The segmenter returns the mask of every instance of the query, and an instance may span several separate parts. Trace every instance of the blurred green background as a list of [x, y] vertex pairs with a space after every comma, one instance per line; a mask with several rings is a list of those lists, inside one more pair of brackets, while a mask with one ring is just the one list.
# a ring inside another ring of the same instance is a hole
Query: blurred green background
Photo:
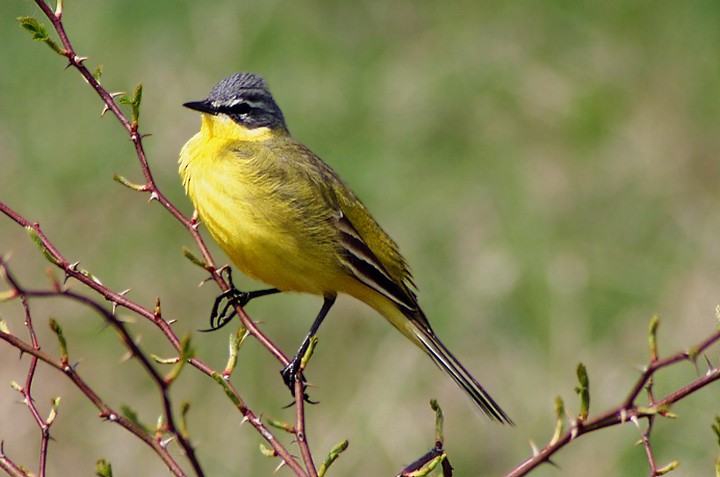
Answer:
[[[320, 332], [320, 343], [308, 373], [318, 405], [309, 408], [309, 441], [318, 460], [336, 443], [348, 437], [351, 446], [333, 468], [332, 476], [392, 475], [433, 446], [433, 416], [426, 402], [438, 397], [446, 415], [446, 447], [458, 475], [501, 475], [530, 454], [530, 439], [542, 447], [554, 430], [553, 399], [562, 394], [572, 414], [579, 408], [574, 394], [576, 364], [582, 360], [590, 374], [594, 413], [619, 404], [648, 360], [646, 327], [652, 314], [661, 315], [660, 352], [684, 350], [714, 330], [720, 275], [718, 188], [720, 181], [720, 3], [712, 1], [670, 2], [438, 2], [402, 0], [393, 2], [165, 1], [118, 1], [66, 2], [64, 21], [72, 41], [91, 69], [104, 65], [103, 84], [111, 91], [131, 91], [138, 81], [145, 85], [141, 124], [151, 167], [162, 190], [188, 214], [192, 212], [177, 175], [177, 151], [199, 127], [199, 117], [179, 105], [205, 97], [213, 83], [237, 70], [265, 75], [293, 133], [343, 175], [400, 245], [414, 271], [422, 303], [437, 332], [517, 422], [515, 429], [488, 423], [430, 361], [368, 308], [344, 297]], [[101, 102], [75, 71], [16, 25], [18, 15], [40, 16], [32, 1], [3, 1], [0, 18], [0, 199], [41, 226], [70, 261], [77, 260], [114, 290], [132, 288], [129, 297], [149, 307], [158, 295], [179, 336], [190, 331], [199, 357], [222, 369], [230, 330], [201, 335], [217, 288], [197, 285], [206, 275], [182, 257], [181, 248], [194, 243], [165, 210], [112, 181], [113, 173], [142, 181], [130, 141], [112, 117], [100, 118]], [[63, 398], [49, 453], [51, 475], [91, 475], [98, 457], [112, 461], [116, 475], [167, 475], [146, 447], [118, 427], [98, 420], [96, 410], [61, 376], [41, 367], [34, 391], [44, 413], [51, 395]], [[63, 325], [80, 372], [112, 406], [131, 405], [148, 424], [161, 412], [157, 393], [99, 318], [86, 309], [57, 300], [31, 303], [45, 351], [58, 353], [44, 322], [53, 316]], [[189, 429], [208, 475], [270, 475], [277, 463], [258, 452], [259, 436], [241, 420], [216, 385], [189, 368], [171, 391], [176, 403], [190, 401]], [[679, 458], [679, 475], [710, 475], [719, 449], [709, 426], [719, 409], [714, 386], [675, 406], [679, 421], [658, 421], [652, 438], [660, 465]], [[636, 427], [629, 425], [582, 438], [533, 475], [636, 476], [649, 472]], [[35, 469], [40, 433], [8, 382], [24, 380], [28, 358], [0, 345], [0, 438], [9, 457]], [[253, 341], [244, 346], [234, 382], [255, 412], [285, 420], [293, 419], [275, 361]], [[247, 310], [286, 352], [293, 353], [321, 304], [320, 298], [290, 295], [253, 302]], [[11, 254], [11, 269], [26, 286], [46, 287], [46, 263], [20, 227], [0, 216], [0, 253]], [[655, 394], [660, 397], [698, 375], [685, 363], [658, 376]], [[139, 320], [130, 327], [146, 350], [165, 356], [171, 351], [153, 327]], [[19, 304], [4, 303], [0, 312], [14, 333], [25, 336]], [[248, 290], [261, 286], [237, 276], [237, 285]], [[226, 258], [213, 246], [218, 263]]]

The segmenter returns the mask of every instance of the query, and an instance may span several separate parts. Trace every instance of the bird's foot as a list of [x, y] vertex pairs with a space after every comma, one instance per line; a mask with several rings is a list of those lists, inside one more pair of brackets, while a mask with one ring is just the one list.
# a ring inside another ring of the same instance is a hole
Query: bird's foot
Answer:
[[[316, 404], [319, 402], [310, 400], [308, 395], [305, 391], [307, 384], [305, 377], [303, 376], [301, 367], [302, 355], [298, 354], [292, 359], [288, 365], [283, 368], [280, 372], [284, 382], [289, 389], [294, 398], [296, 395], [296, 383], [299, 381], [301, 385], [302, 395], [303, 401], [312, 404]], [[292, 403], [287, 406], [291, 406], [294, 403]]]
[[205, 332], [214, 331], [222, 328], [230, 322], [237, 313], [235, 308], [238, 306], [243, 307], [254, 297], [252, 292], [245, 292], [239, 290], [233, 287], [218, 295], [214, 302], [210, 317], [210, 328], [199, 331]]

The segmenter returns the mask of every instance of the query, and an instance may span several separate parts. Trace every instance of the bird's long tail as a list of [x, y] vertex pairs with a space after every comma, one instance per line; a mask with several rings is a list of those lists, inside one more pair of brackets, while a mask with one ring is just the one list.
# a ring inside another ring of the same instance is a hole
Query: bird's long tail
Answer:
[[488, 417], [501, 423], [514, 424], [508, 416], [476, 380], [435, 335], [431, 329], [424, 327], [422, 323], [415, 320], [410, 320], [411, 325], [409, 330], [414, 335], [436, 364], [456, 382], [482, 410]]

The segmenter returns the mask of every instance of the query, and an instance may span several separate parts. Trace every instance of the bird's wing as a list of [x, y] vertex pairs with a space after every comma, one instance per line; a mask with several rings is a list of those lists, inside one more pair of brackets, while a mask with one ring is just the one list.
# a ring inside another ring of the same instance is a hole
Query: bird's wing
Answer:
[[361, 201], [330, 167], [322, 163], [326, 185], [332, 186], [323, 188], [330, 197], [325, 198], [335, 207], [337, 214], [333, 217], [341, 246], [340, 261], [359, 281], [390, 299], [408, 316], [418, 316], [419, 309], [410, 270], [397, 245], [375, 220]]
[[[426, 323], [418, 304], [410, 271], [396, 244], [378, 224], [364, 205], [333, 169], [308, 149], [289, 137], [288, 142], [276, 148], [273, 152], [285, 162], [285, 167], [289, 167], [297, 174], [303, 174], [314, 190], [315, 200], [320, 196], [325, 204], [320, 209], [332, 211], [330, 219], [337, 233], [338, 249], [338, 259], [343, 267], [363, 284], [383, 295], [396, 304], [406, 316], [416, 318]], [[303, 155], [302, 167], [297, 167], [298, 153]]]

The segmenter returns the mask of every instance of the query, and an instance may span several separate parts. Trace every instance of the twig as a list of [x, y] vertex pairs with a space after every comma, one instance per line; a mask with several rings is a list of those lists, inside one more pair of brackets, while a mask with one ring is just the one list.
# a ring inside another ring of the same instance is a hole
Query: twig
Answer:
[[[49, 431], [52, 421], [43, 419], [40, 415], [32, 396], [32, 386], [38, 361], [38, 357], [32, 356], [30, 360], [30, 365], [27, 374], [24, 386], [19, 390], [22, 394], [25, 402], [29, 409], [41, 432], [40, 458], [39, 467], [39, 476], [44, 477], [46, 470], [47, 456], [49, 440]], [[40, 348], [33, 325], [27, 297], [21, 294], [21, 302], [25, 315], [25, 325], [28, 330], [33, 348], [39, 350]], [[15, 285], [13, 279], [6, 271], [1, 256], [0, 258], [0, 276], [3, 276], [11, 285]]]
[[12, 460], [9, 459], [5, 453], [4, 448], [4, 443], [0, 440], [0, 468], [12, 477], [31, 477], [28, 473], [15, 464]]
[[[69, 65], [77, 69], [104, 102], [106, 109], [114, 115], [128, 133], [134, 145], [146, 183], [135, 190], [149, 193], [151, 200], [156, 200], [178, 220], [191, 235], [200, 250], [205, 262], [205, 267], [222, 291], [229, 288], [216, 266], [197, 229], [197, 223], [192, 218], [188, 219], [165, 197], [155, 184], [142, 144], [143, 135], [138, 132], [137, 113], [134, 106], [132, 122], [125, 116], [115, 101], [114, 96], [102, 87], [97, 80], [84, 65], [85, 58], [78, 56], [71, 44], [63, 26], [61, 9], [53, 11], [44, 0], [35, 0], [35, 2], [51, 22], [60, 39], [63, 48], [59, 52], [68, 59]], [[70, 277], [75, 278], [104, 297], [113, 304], [113, 309], [119, 305], [152, 321], [157, 325], [176, 350], [182, 349], [180, 341], [170, 328], [169, 323], [153, 313], [128, 299], [121, 293], [114, 292], [101, 285], [85, 272], [77, 269], [76, 265], [66, 261], [44, 234], [37, 223], [31, 223], [18, 214], [5, 204], [0, 201], [0, 211], [21, 225], [33, 231], [47, 256]], [[298, 475], [304, 475], [302, 468], [295, 462], [287, 451], [277, 442], [254, 414], [245, 405], [238, 406], [243, 414], [269, 442], [275, 450]], [[289, 362], [288, 357], [261, 332], [240, 306], [236, 306], [236, 311], [245, 328], [285, 367]], [[208, 376], [215, 377], [218, 373], [199, 360], [191, 358], [189, 362]], [[233, 387], [227, 388], [225, 392], [233, 395], [234, 401], [243, 402]]]
[[[156, 200], [177, 219], [190, 234], [197, 245], [206, 264], [205, 268], [222, 291], [227, 291], [229, 286], [220, 274], [208, 249], [198, 231], [197, 222], [183, 215], [175, 205], [167, 199], [157, 186], [147, 160], [143, 145], [143, 135], [138, 130], [138, 123], [129, 120], [117, 104], [113, 95], [104, 88], [84, 64], [86, 58], [79, 56], [74, 49], [65, 31], [62, 21], [62, 11], [55, 13], [44, 0], [34, 0], [52, 24], [59, 37], [63, 47], [62, 55], [68, 58], [69, 64], [77, 70], [100, 97], [108, 111], [114, 115], [128, 134], [134, 146], [146, 184], [139, 187], [138, 191], [149, 193], [151, 200]], [[236, 309], [243, 324], [253, 336], [285, 367], [289, 362], [288, 357], [268, 339], [257, 327], [241, 307], [237, 305]], [[121, 301], [116, 303], [121, 306], [126, 306]]]
[[[163, 379], [152, 366], [143, 352], [136, 345], [122, 323], [100, 305], [86, 297], [67, 290], [35, 291], [22, 289], [0, 256], [0, 274], [24, 302], [26, 313], [26, 323], [30, 321], [28, 308], [26, 304], [29, 298], [64, 296], [87, 305], [103, 316], [107, 322], [113, 325], [120, 334], [123, 342], [132, 352], [133, 357], [137, 358], [156, 383], [160, 386], [168, 429], [178, 440], [181, 446], [186, 453], [198, 475], [204, 475], [192, 447], [176, 429], [169, 397]], [[67, 356], [63, 356], [61, 360], [57, 360], [41, 351], [33, 332], [31, 346], [10, 334], [0, 331], [0, 338], [32, 356], [33, 372], [38, 359], [43, 361], [66, 374], [101, 412], [101, 417], [118, 422], [125, 427], [117, 413], [110, 408], [79, 376], [73, 367], [67, 362]], [[133, 423], [133, 427], [128, 429], [154, 448], [175, 475], [186, 475], [163, 447], [149, 436], [143, 429]], [[35, 418], [43, 430], [44, 454], [46, 451], [49, 425], [41, 426], [44, 422], [33, 405], [28, 403]], [[32, 399], [30, 395], [30, 386], [27, 381], [23, 391], [27, 399]], [[41, 463], [44, 467], [44, 455]], [[28, 375], [28, 382], [33, 376]], [[112, 419], [113, 414], [119, 419]]]
[[[650, 363], [632, 388], [627, 398], [618, 406], [594, 418], [585, 420], [577, 419], [573, 424], [572, 428], [543, 448], [509, 472], [505, 477], [518, 477], [526, 475], [531, 471], [542, 464], [550, 461], [552, 456], [571, 442], [582, 435], [601, 429], [626, 423], [631, 420], [636, 421], [644, 418], [653, 419], [658, 415], [666, 415], [670, 406], [711, 383], [720, 379], [720, 368], [712, 368], [705, 375], [698, 378], [662, 399], [652, 402], [647, 406], [636, 406], [636, 401], [641, 391], [646, 388], [653, 377], [659, 370], [683, 361], [689, 361], [694, 362], [695, 357], [720, 340], [720, 331], [716, 331], [693, 348], [693, 352], [680, 352], [663, 359], [658, 359], [653, 355]], [[667, 467], [656, 471], [668, 471]]]
[[307, 439], [305, 421], [305, 396], [306, 384], [303, 376], [303, 372], [312, 354], [317, 343], [317, 339], [315, 336], [311, 341], [309, 346], [305, 354], [302, 358], [298, 372], [295, 377], [294, 390], [296, 413], [296, 425], [294, 431], [297, 442], [309, 477], [317, 477], [318, 473], [314, 463]]

